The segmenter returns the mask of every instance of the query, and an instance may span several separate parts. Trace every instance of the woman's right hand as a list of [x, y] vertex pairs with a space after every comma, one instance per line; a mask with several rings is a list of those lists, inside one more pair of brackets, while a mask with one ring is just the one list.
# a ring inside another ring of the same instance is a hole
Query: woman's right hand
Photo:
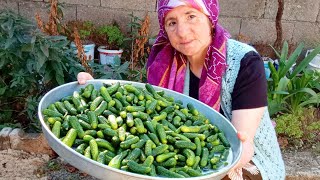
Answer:
[[77, 80], [80, 85], [82, 85], [86, 84], [87, 80], [91, 80], [94, 79], [89, 73], [85, 72], [80, 72], [77, 76]]

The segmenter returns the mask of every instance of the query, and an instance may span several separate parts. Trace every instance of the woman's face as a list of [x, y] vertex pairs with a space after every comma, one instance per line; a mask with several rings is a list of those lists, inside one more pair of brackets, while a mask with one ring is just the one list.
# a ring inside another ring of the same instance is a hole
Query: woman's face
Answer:
[[179, 6], [168, 12], [165, 18], [165, 30], [167, 33], [169, 40], [171, 44], [175, 49], [188, 57], [197, 56], [203, 53], [205, 53], [212, 40], [211, 31], [211, 24], [208, 18], [205, 14], [201, 12], [196, 9], [186, 6]]

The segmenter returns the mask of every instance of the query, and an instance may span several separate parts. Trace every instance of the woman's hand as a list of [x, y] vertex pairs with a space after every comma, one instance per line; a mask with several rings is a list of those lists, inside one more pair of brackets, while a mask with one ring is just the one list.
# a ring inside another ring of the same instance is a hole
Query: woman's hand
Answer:
[[260, 107], [262, 108], [246, 109], [236, 110], [232, 111], [232, 119], [231, 121], [234, 126], [238, 131], [238, 137], [240, 141], [241, 141], [243, 146], [243, 150], [239, 161], [232, 170], [240, 169], [244, 167], [248, 162], [250, 162], [254, 154], [254, 145], [253, 140], [260, 123], [261, 120], [266, 107]]
[[241, 155], [240, 158], [239, 162], [231, 169], [233, 170], [238, 169], [243, 167], [249, 162], [250, 162], [254, 154], [254, 147], [253, 140], [249, 138], [248, 137], [247, 133], [243, 132], [238, 132], [238, 137], [242, 143], [243, 150]]
[[86, 84], [87, 80], [91, 80], [94, 79], [89, 73], [85, 72], [80, 72], [77, 76], [77, 80], [80, 85]]

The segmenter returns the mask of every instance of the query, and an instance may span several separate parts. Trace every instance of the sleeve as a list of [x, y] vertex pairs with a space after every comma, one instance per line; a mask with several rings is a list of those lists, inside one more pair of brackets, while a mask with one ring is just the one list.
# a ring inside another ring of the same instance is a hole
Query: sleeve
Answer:
[[267, 82], [265, 74], [264, 65], [258, 53], [251, 51], [246, 54], [241, 61], [240, 68], [236, 81], [232, 95], [232, 110], [247, 109], [257, 108], [267, 106]]

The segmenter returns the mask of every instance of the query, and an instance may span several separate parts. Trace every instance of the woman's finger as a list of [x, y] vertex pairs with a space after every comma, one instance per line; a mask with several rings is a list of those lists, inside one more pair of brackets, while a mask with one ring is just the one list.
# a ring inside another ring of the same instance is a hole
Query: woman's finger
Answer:
[[88, 73], [84, 72], [80, 72], [77, 76], [78, 83], [82, 85], [86, 83], [87, 80], [90, 80], [94, 78]]
[[240, 140], [240, 141], [244, 142], [245, 141], [248, 139], [248, 134], [246, 132], [242, 132], [240, 130], [237, 134], [237, 135]]

